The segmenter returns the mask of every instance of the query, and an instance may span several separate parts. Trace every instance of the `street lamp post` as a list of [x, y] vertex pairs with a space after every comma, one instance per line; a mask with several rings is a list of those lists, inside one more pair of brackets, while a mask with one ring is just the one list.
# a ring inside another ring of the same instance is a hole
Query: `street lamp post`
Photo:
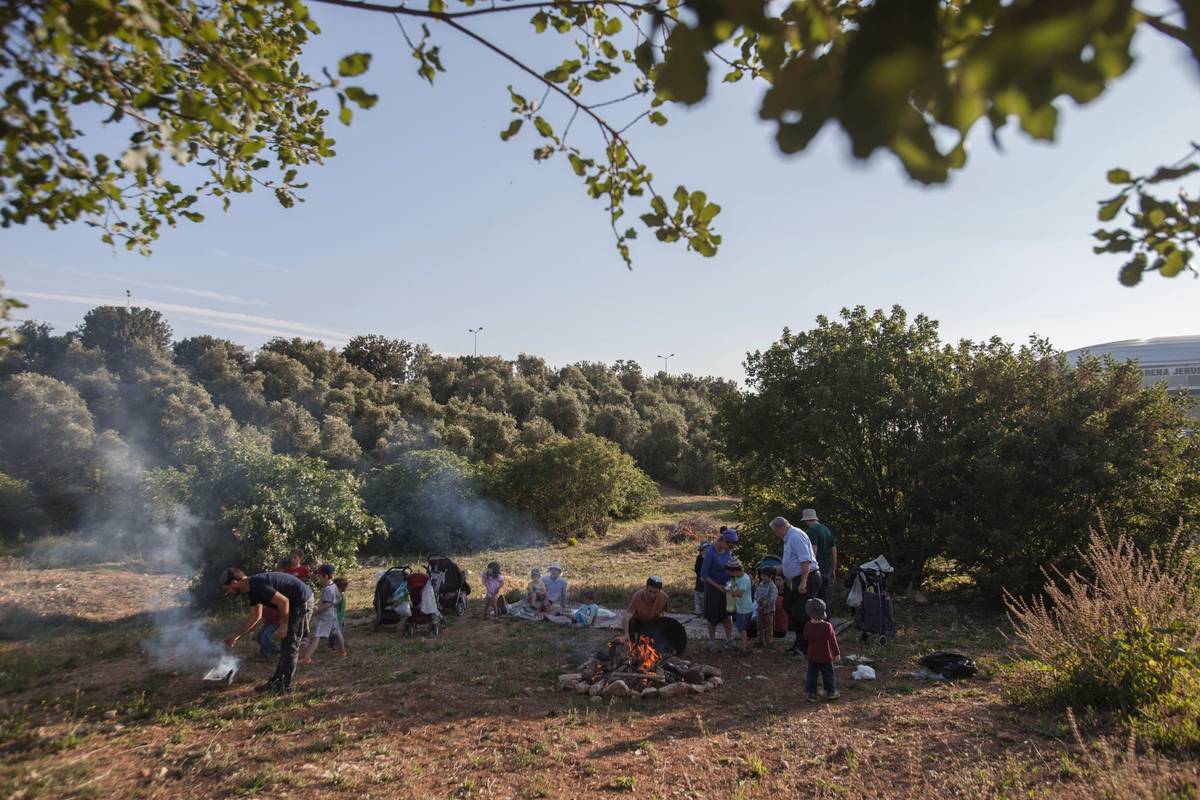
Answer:
[[474, 356], [477, 357], [478, 353], [478, 333], [483, 330], [483, 326], [481, 326], [472, 329], [468, 329], [468, 332], [473, 334], [474, 338]]
[[669, 359], [675, 357], [674, 353], [664, 356], [660, 354], [656, 356], [664, 361], [664, 365], [663, 371], [668, 372], [668, 363]]

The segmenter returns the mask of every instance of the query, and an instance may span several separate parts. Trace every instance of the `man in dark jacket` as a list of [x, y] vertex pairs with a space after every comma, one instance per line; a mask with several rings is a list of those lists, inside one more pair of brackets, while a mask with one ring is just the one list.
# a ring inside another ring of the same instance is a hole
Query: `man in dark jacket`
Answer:
[[231, 649], [239, 638], [252, 630], [262, 617], [263, 606], [270, 604], [279, 612], [280, 628], [277, 634], [283, 638], [280, 657], [275, 673], [266, 683], [256, 687], [256, 691], [291, 692], [301, 642], [308, 634], [309, 620], [313, 605], [313, 594], [307, 585], [294, 576], [279, 572], [260, 573], [249, 577], [240, 569], [231, 566], [224, 573], [222, 587], [225, 595], [248, 594], [251, 605], [251, 611], [241, 629], [224, 641]]

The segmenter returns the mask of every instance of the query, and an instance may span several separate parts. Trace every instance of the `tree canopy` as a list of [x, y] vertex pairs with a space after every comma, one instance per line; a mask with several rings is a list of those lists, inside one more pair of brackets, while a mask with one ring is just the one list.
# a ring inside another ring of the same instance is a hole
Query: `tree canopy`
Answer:
[[[1035, 140], [1055, 138], [1062, 101], [1089, 104], [1132, 66], [1132, 39], [1139, 30], [1171, 40], [1200, 62], [1200, 9], [1195, 0], [1174, 0], [1153, 12], [1130, 0], [879, 0], [832, 3], [827, 0], [555, 0], [550, 2], [435, 0], [419, 4], [349, 0], [146, 0], [136, 3], [46, 1], [7, 3], [0, 10], [0, 68], [6, 81], [0, 113], [5, 149], [0, 165], [0, 221], [5, 226], [37, 221], [52, 227], [79, 220], [100, 228], [103, 240], [145, 252], [165, 225], [201, 221], [200, 202], [208, 195], [228, 209], [232, 196], [259, 188], [273, 192], [284, 207], [299, 202], [307, 185], [299, 172], [335, 155], [327, 123], [332, 114], [343, 124], [381, 99], [359, 84], [372, 63], [370, 53], [353, 52], [315, 78], [300, 67], [300, 50], [320, 31], [309, 11], [313, 4], [391, 19], [415, 60], [418, 75], [432, 85], [447, 68], [437, 42], [439, 36], [460, 36], [515, 68], [522, 78], [508, 89], [513, 117], [499, 134], [506, 142], [532, 130], [535, 160], [562, 160], [579, 177], [587, 194], [603, 202], [620, 256], [630, 264], [631, 213], [661, 242], [680, 242], [704, 256], [715, 255], [722, 239], [713, 226], [721, 207], [698, 188], [660, 186], [634, 149], [634, 125], [666, 126], [670, 105], [703, 101], [716, 82], [760, 81], [764, 89], [758, 114], [775, 125], [777, 146], [785, 153], [801, 153], [830, 122], [840, 127], [857, 159], [887, 150], [916, 182], [939, 183], [967, 164], [966, 139], [977, 125], [987, 125], [994, 136], [1011, 122]], [[1148, 271], [1170, 277], [1190, 268], [1200, 231], [1200, 201], [1177, 187], [1200, 167], [1196, 148], [1181, 141], [1180, 153], [1163, 155], [1165, 166], [1140, 177], [1118, 167], [1107, 174], [1119, 192], [1101, 204], [1097, 252], [1128, 254], [1120, 280], [1133, 285]], [[491, 19], [528, 14], [528, 36], [559, 36], [565, 58], [546, 65], [521, 60], [522, 36], [489, 28]], [[113, 127], [127, 135], [127, 146], [111, 152], [91, 144], [97, 127]], [[593, 153], [569, 138], [575, 123], [594, 125], [603, 144]]]

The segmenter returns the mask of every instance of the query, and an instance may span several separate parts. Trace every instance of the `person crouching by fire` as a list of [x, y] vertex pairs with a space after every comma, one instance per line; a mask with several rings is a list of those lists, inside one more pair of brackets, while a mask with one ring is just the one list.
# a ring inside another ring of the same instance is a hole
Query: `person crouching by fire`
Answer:
[[667, 608], [669, 599], [667, 595], [663, 590], [663, 580], [657, 576], [650, 576], [647, 580], [644, 588], [640, 589], [633, 594], [623, 620], [622, 626], [627, 640], [632, 641], [632, 635], [641, 625], [661, 617]]
[[291, 691], [302, 639], [308, 635], [309, 621], [313, 606], [313, 593], [306, 584], [294, 576], [279, 572], [260, 573], [249, 577], [239, 568], [229, 567], [223, 575], [222, 588], [225, 595], [248, 594], [252, 605], [250, 613], [238, 632], [226, 639], [225, 644], [232, 649], [241, 637], [252, 630], [262, 617], [262, 606], [269, 604], [279, 610], [280, 628], [275, 634], [282, 637], [282, 647], [277, 667], [270, 680], [254, 689], [259, 692], [271, 691], [285, 693]]

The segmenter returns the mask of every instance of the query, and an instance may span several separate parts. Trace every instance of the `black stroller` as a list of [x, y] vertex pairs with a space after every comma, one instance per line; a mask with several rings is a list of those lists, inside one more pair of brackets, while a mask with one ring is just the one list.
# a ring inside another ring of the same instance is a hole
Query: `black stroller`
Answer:
[[859, 602], [856, 611], [855, 620], [861, 632], [860, 637], [864, 643], [871, 637], [878, 637], [879, 644], [886, 645], [895, 635], [894, 603], [890, 586], [890, 582], [893, 572], [891, 566], [882, 557], [855, 568], [853, 575], [850, 594], [847, 603], [851, 604], [857, 593]]
[[439, 609], [448, 614], [451, 610], [458, 616], [464, 615], [467, 609], [468, 596], [471, 590], [464, 573], [458, 565], [448, 557], [436, 556], [429, 559], [427, 570], [438, 600]]

